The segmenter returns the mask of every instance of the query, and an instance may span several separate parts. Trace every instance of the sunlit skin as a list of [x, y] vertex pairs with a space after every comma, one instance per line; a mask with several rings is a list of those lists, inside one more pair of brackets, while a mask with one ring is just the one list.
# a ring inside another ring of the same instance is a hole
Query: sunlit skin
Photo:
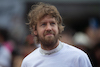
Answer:
[[51, 50], [57, 47], [59, 43], [59, 38], [58, 40], [59, 36], [59, 33], [57, 21], [56, 22], [55, 18], [52, 18], [52, 17], [48, 15], [44, 17], [37, 23], [37, 29], [35, 32], [34, 30], [34, 34], [38, 36], [41, 44], [41, 48], [45, 50]]

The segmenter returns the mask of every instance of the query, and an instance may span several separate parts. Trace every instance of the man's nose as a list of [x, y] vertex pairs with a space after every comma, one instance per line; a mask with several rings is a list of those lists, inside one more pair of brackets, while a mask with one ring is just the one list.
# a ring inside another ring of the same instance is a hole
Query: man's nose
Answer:
[[52, 29], [50, 24], [47, 24], [46, 29], [47, 30], [51, 30]]

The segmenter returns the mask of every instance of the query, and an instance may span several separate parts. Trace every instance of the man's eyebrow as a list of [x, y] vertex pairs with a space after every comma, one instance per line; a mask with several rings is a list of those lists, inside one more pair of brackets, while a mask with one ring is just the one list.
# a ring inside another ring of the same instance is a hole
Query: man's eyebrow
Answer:
[[45, 21], [41, 21], [41, 23], [39, 24], [46, 23]]

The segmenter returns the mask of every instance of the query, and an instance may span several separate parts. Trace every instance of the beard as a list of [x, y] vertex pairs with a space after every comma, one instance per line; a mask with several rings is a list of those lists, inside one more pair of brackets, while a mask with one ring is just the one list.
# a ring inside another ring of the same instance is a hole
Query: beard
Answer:
[[[59, 34], [55, 34], [55, 32], [51, 31], [46, 31], [43, 33], [43, 37], [42, 37], [38, 35], [39, 40], [44, 48], [50, 48], [54, 47], [57, 42], [59, 38]], [[48, 36], [47, 35], [47, 34], [53, 34]]]

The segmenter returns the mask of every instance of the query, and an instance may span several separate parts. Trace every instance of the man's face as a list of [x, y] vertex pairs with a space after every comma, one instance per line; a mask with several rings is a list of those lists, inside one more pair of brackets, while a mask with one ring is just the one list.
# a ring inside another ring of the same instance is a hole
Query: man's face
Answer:
[[56, 44], [58, 42], [59, 34], [57, 20], [56, 22], [55, 18], [52, 18], [52, 17], [48, 15], [44, 17], [37, 23], [37, 29], [38, 30], [34, 31], [34, 34], [38, 36], [40, 43], [44, 46], [52, 46]]

